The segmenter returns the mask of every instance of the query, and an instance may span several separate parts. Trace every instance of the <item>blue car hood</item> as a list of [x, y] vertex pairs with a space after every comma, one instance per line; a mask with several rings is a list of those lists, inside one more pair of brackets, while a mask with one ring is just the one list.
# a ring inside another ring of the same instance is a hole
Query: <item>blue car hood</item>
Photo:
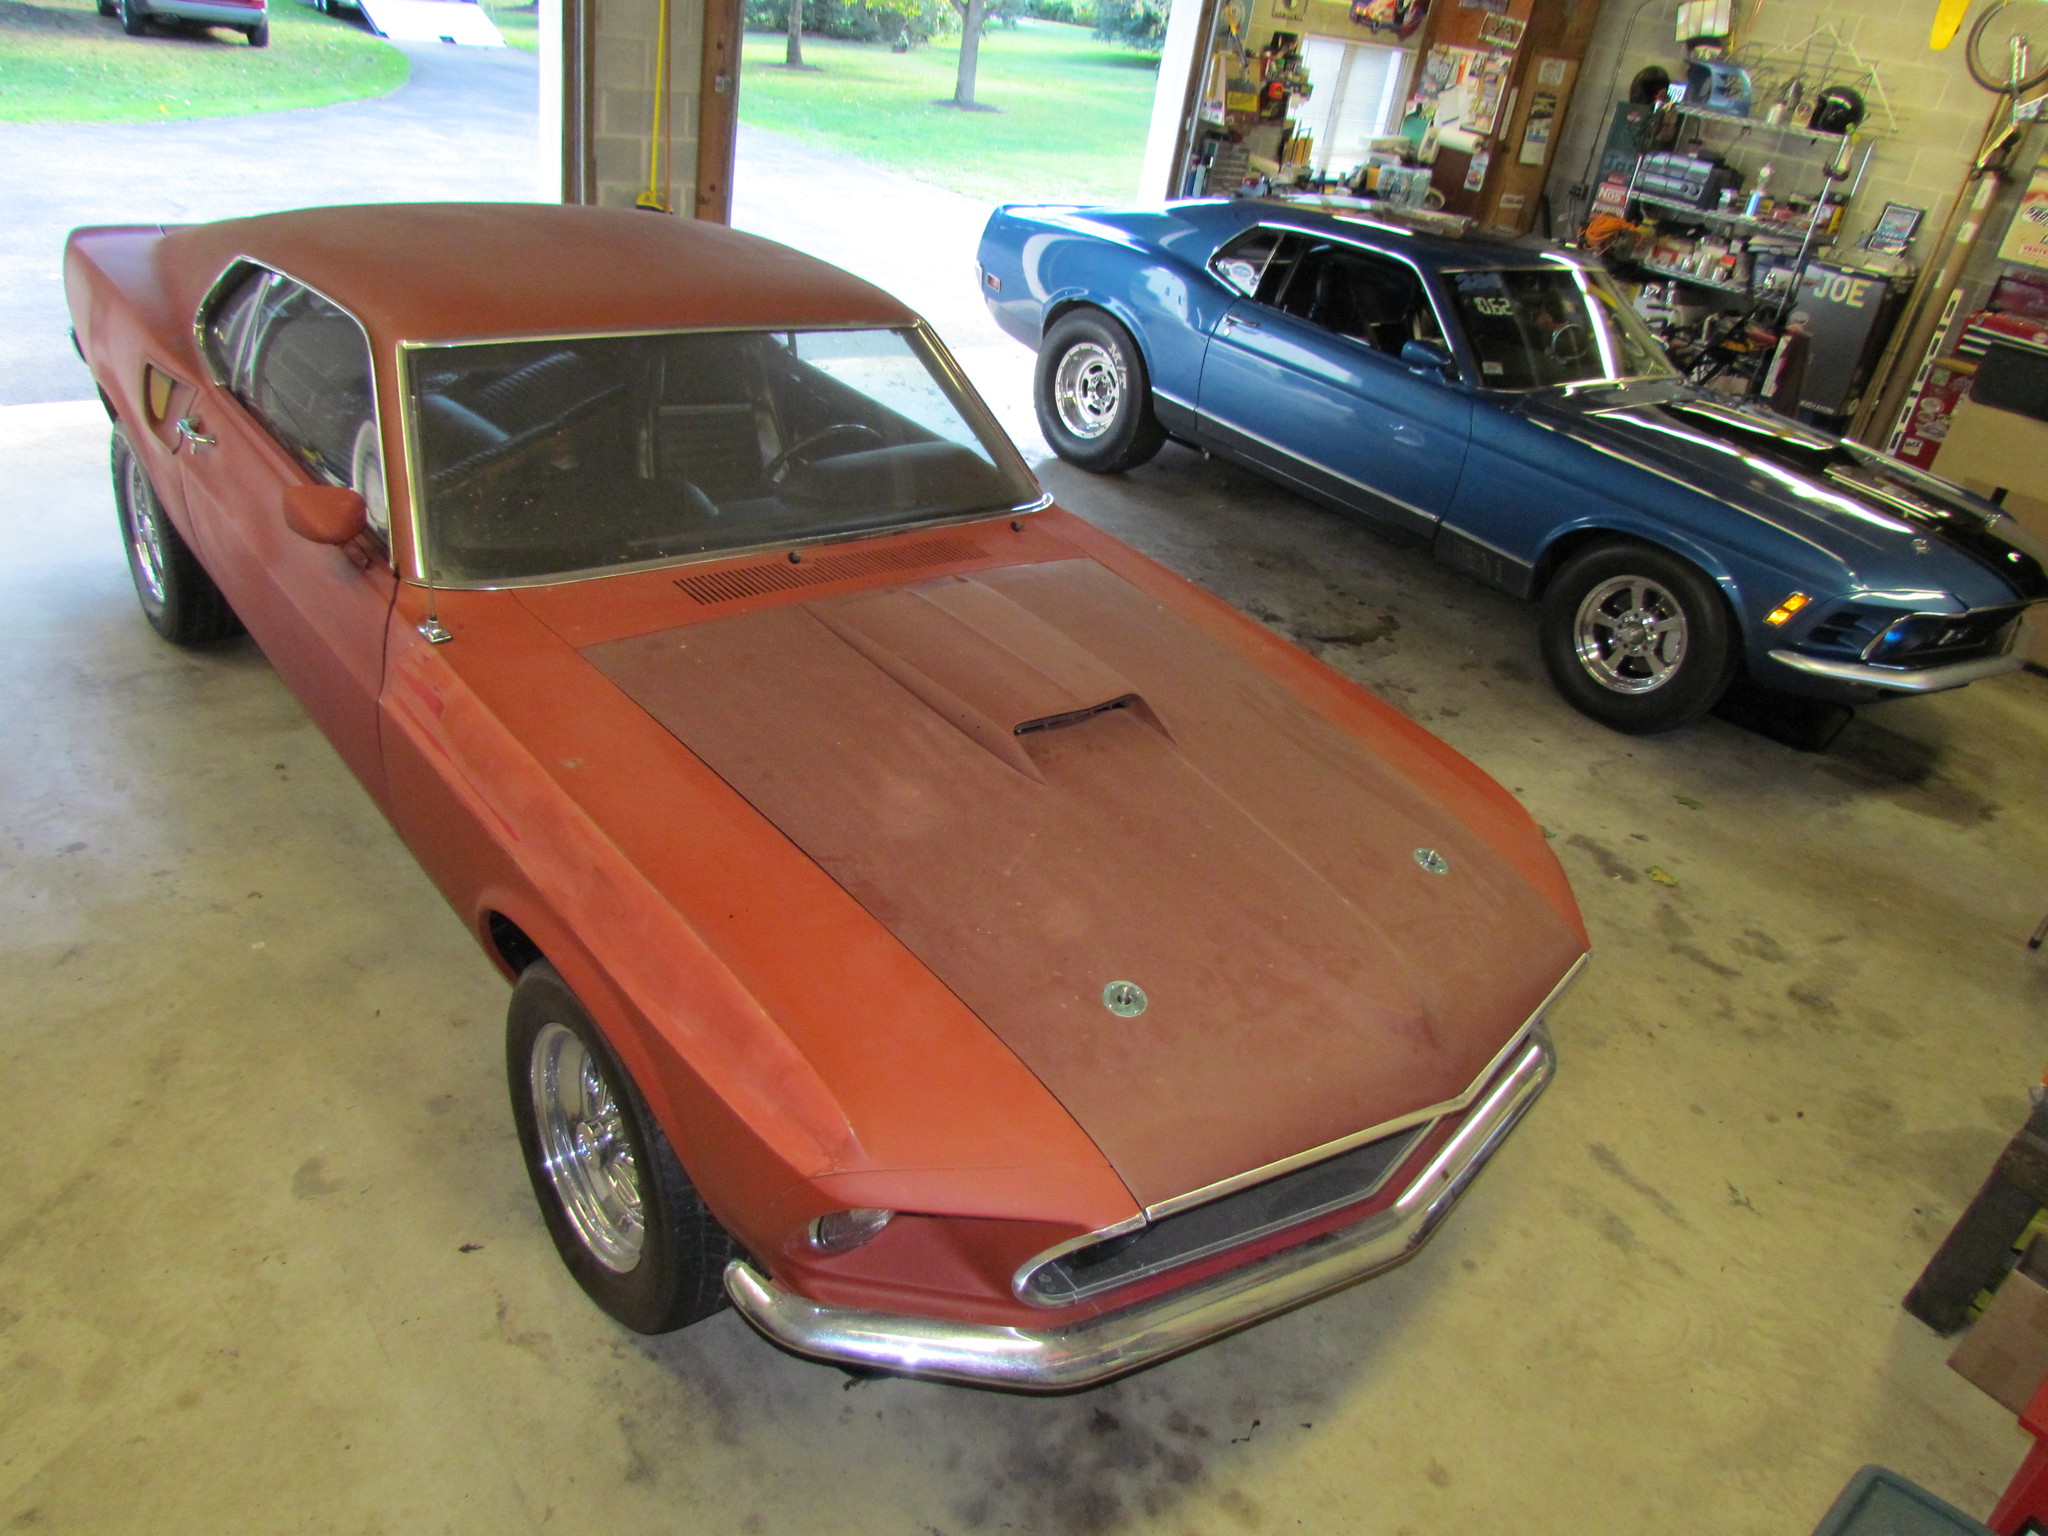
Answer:
[[1775, 527], [1843, 566], [1864, 587], [1943, 591], [1970, 609], [2048, 598], [2044, 553], [1999, 508], [1948, 483], [1862, 446], [1809, 428], [1771, 411], [1662, 382], [1589, 390], [1545, 391], [1525, 397], [1520, 409], [1530, 421], [1730, 505]]

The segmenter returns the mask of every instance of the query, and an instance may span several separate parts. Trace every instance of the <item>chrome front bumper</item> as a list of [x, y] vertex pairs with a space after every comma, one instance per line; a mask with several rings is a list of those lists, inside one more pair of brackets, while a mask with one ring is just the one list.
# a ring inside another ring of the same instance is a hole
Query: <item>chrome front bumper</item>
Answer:
[[1554, 1049], [1540, 1025], [1467, 1113], [1464, 1122], [1391, 1206], [1373, 1216], [1193, 1285], [1057, 1330], [960, 1323], [820, 1305], [788, 1292], [739, 1259], [725, 1271], [725, 1287], [736, 1310], [769, 1340], [797, 1354], [848, 1366], [1030, 1393], [1054, 1393], [1089, 1387], [1153, 1364], [1355, 1283], [1404, 1261], [1424, 1243], [1556, 1071]]
[[1908, 693], [1929, 693], [1962, 687], [1979, 680], [2021, 669], [2025, 658], [2016, 653], [1918, 669], [1886, 667], [1866, 663], [1820, 658], [1781, 648], [1768, 653], [1771, 659], [1795, 670], [1826, 679]]

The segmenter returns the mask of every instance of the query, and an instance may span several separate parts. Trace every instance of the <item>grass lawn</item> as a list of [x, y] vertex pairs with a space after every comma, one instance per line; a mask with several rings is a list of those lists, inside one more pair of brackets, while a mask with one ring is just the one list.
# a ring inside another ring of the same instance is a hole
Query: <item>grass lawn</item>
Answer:
[[154, 24], [143, 36], [127, 37], [116, 18], [97, 15], [95, 0], [0, 0], [0, 120], [30, 122], [138, 121], [235, 115], [325, 104], [384, 94], [404, 83], [409, 71], [404, 54], [355, 25], [317, 13], [295, 0], [272, 0], [270, 47], [252, 50], [237, 33], [214, 29], [189, 33]]
[[504, 3], [500, 0], [481, 0], [484, 9], [503, 35], [509, 46], [531, 53], [538, 53], [538, 3]]
[[1095, 41], [1086, 28], [1032, 20], [1013, 29], [991, 28], [981, 44], [975, 95], [995, 112], [964, 112], [950, 106], [958, 63], [957, 38], [894, 55], [887, 46], [806, 37], [804, 63], [822, 68], [792, 73], [780, 66], [786, 42], [780, 34], [751, 34], [744, 39], [741, 121], [978, 197], [994, 200], [1115, 201], [1134, 197], [1157, 76], [1158, 59]]

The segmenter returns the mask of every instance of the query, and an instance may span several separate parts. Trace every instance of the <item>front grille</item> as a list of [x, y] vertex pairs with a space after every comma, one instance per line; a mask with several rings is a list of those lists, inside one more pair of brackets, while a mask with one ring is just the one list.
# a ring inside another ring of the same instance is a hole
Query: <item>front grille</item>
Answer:
[[1427, 1124], [1385, 1137], [1313, 1165], [1154, 1222], [1142, 1229], [1082, 1248], [1039, 1266], [1025, 1277], [1019, 1288], [1024, 1299], [1046, 1306], [1066, 1306], [1322, 1216], [1368, 1198], [1380, 1188], [1430, 1128]]
[[1848, 657], [1860, 658], [1868, 647], [1897, 615], [1852, 607], [1845, 607], [1829, 613], [1809, 630], [1800, 648], [1804, 650], [1821, 650], [1840, 653]]
[[1958, 615], [1919, 614], [1897, 620], [1880, 633], [1866, 648], [1863, 659], [1875, 665], [1925, 667], [2003, 654], [2008, 648], [2023, 607], [1976, 610]]
[[1999, 655], [2008, 649], [2023, 606], [1976, 610], [1958, 615], [1902, 614], [1894, 610], [1846, 607], [1831, 611], [1809, 629], [1798, 645], [1801, 651], [1834, 655], [1884, 666], [1918, 668]]

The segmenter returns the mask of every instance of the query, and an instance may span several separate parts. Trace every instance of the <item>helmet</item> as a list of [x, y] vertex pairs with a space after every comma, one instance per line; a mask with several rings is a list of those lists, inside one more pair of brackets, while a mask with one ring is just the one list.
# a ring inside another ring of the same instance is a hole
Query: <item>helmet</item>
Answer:
[[1809, 126], [1816, 132], [1847, 134], [1862, 122], [1865, 115], [1865, 104], [1860, 94], [1851, 87], [1836, 85], [1822, 90], [1815, 99]]

